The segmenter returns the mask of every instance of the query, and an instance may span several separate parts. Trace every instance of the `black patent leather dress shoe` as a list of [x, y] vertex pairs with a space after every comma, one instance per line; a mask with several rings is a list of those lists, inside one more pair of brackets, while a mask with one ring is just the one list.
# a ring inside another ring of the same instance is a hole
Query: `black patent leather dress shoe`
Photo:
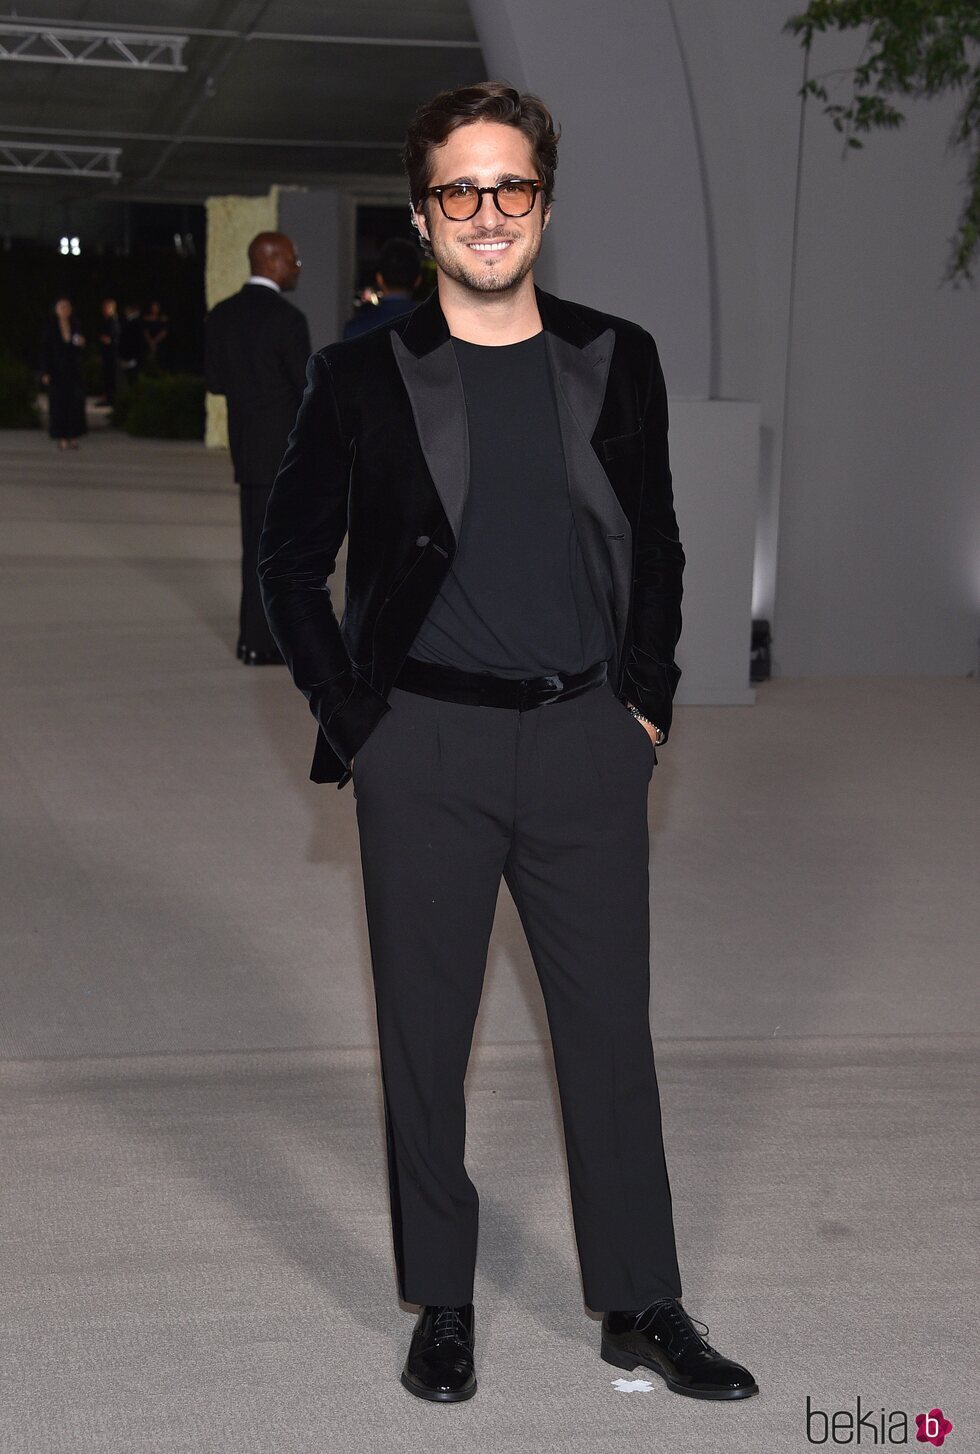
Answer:
[[284, 665], [284, 659], [278, 651], [264, 652], [257, 651], [253, 649], [243, 648], [240, 657], [243, 664], [254, 666], [259, 665]]
[[471, 1398], [477, 1390], [473, 1354], [474, 1332], [474, 1309], [472, 1303], [455, 1307], [428, 1305], [423, 1307], [415, 1327], [401, 1381], [406, 1388], [417, 1397], [431, 1401], [454, 1402]]
[[696, 1329], [691, 1319], [676, 1299], [660, 1299], [641, 1311], [608, 1312], [602, 1317], [601, 1356], [608, 1364], [631, 1371], [640, 1365], [657, 1372], [674, 1392], [701, 1399], [731, 1400], [749, 1397], [760, 1392], [749, 1370], [718, 1353]]

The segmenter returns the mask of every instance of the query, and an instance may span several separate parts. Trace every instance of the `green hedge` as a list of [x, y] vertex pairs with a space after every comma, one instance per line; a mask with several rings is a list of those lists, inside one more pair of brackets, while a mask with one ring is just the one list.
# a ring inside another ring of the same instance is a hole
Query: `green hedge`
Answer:
[[0, 355], [0, 428], [35, 428], [40, 426], [40, 417], [36, 402], [37, 390], [37, 379], [35, 373], [26, 365], [7, 355]]
[[121, 386], [113, 412], [113, 421], [132, 436], [172, 439], [203, 439], [205, 430], [205, 380], [199, 376], [180, 373], [169, 374], [163, 373], [156, 376], [141, 376], [133, 386]]

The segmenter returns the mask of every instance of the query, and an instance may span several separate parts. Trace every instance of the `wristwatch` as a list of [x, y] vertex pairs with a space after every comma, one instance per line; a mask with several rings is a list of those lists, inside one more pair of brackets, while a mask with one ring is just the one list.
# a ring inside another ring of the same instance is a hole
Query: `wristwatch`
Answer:
[[650, 719], [642, 714], [638, 708], [634, 706], [631, 702], [627, 701], [626, 706], [633, 716], [639, 721], [653, 728], [655, 736], [654, 739], [656, 745], [662, 745], [666, 740], [666, 736], [661, 729], [654, 724]]

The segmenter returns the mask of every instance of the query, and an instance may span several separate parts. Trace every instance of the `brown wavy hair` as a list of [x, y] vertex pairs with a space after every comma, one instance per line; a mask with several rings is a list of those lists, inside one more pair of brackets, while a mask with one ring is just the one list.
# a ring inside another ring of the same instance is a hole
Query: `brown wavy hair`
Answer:
[[[400, 157], [408, 177], [412, 210], [422, 210], [425, 189], [431, 184], [433, 150], [444, 142], [455, 129], [479, 119], [515, 126], [528, 138], [539, 175], [543, 183], [543, 209], [550, 205], [554, 196], [554, 177], [558, 162], [558, 144], [561, 132], [543, 101], [534, 94], [519, 92], [506, 82], [485, 81], [441, 92], [417, 109], [409, 127]], [[427, 257], [431, 251], [420, 233], [420, 240]]]

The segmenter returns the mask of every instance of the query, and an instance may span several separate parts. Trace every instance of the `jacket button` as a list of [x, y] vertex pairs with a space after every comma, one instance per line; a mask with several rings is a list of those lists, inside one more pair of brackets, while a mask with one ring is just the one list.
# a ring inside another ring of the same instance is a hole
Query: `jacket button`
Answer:
[[419, 547], [426, 547], [430, 542], [430, 538], [426, 535], [420, 535], [416, 540], [416, 545]]

